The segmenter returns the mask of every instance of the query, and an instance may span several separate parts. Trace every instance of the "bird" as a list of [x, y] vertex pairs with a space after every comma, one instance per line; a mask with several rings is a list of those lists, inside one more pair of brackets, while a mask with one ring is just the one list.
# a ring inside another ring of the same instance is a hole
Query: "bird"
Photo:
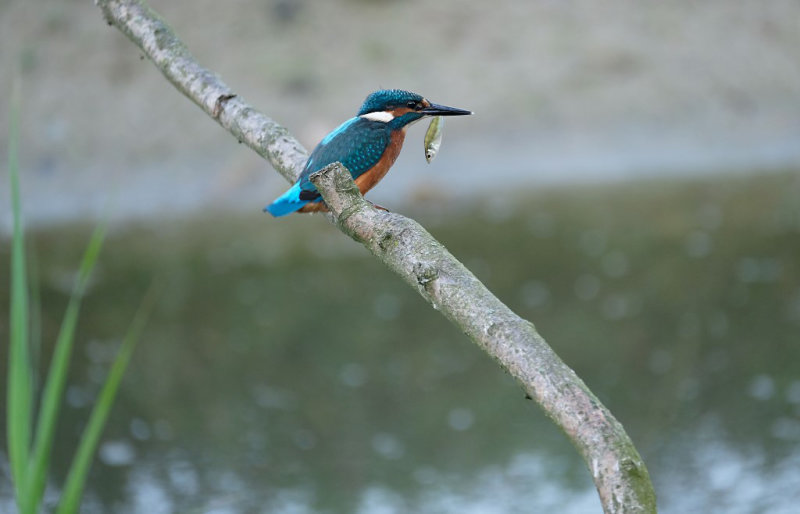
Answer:
[[398, 89], [382, 89], [369, 94], [354, 117], [347, 120], [323, 138], [311, 153], [299, 178], [291, 188], [263, 209], [277, 218], [295, 212], [318, 212], [327, 210], [320, 193], [309, 179], [312, 174], [337, 161], [349, 170], [362, 195], [371, 189], [383, 178], [394, 163], [402, 147], [408, 126], [428, 116], [451, 116], [472, 115], [471, 111], [433, 103], [417, 93]]

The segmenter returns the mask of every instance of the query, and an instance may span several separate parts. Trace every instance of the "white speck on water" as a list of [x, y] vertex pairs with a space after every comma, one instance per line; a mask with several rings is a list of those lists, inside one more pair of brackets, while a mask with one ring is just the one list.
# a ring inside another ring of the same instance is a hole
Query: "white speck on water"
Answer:
[[759, 258], [747, 257], [741, 259], [737, 266], [736, 273], [738, 280], [744, 283], [770, 283], [778, 281], [782, 274], [782, 268], [781, 264], [777, 259], [771, 258]]
[[710, 315], [707, 321], [707, 330], [710, 335], [716, 338], [721, 338], [727, 335], [729, 330], [729, 324], [727, 315], [722, 311], [716, 311]]
[[251, 393], [256, 404], [261, 407], [267, 409], [289, 410], [293, 408], [295, 403], [292, 393], [281, 389], [269, 386], [265, 384], [257, 384], [252, 389]]
[[688, 401], [695, 399], [698, 395], [700, 391], [700, 385], [698, 380], [694, 378], [686, 378], [681, 381], [678, 393], [678, 397], [683, 400]]
[[737, 278], [742, 282], [748, 283], [758, 281], [759, 269], [757, 260], [752, 258], [742, 258], [737, 265]]
[[157, 439], [164, 441], [167, 441], [173, 439], [174, 433], [171, 425], [168, 421], [163, 419], [158, 419], [153, 424], [153, 431]]
[[800, 441], [800, 420], [787, 417], [780, 417], [773, 422], [770, 428], [771, 435], [777, 439], [788, 441]]
[[92, 400], [92, 395], [83, 387], [75, 385], [70, 385], [67, 389], [65, 397], [68, 405], [73, 408], [81, 408], [90, 404]]
[[319, 511], [311, 506], [314, 504], [314, 494], [307, 490], [299, 488], [278, 490], [267, 502], [259, 512], [290, 514], [308, 514], [317, 512]]
[[786, 317], [791, 321], [800, 322], [800, 289], [795, 294], [793, 298], [787, 301], [786, 308]]
[[761, 259], [760, 265], [761, 271], [760, 276], [762, 282], [772, 283], [776, 282], [782, 277], [782, 266], [779, 260], [772, 258]]
[[753, 378], [749, 385], [748, 390], [749, 395], [757, 400], [764, 401], [768, 400], [774, 396], [775, 392], [775, 387], [774, 380], [766, 375], [762, 374]]
[[367, 373], [363, 366], [357, 363], [346, 363], [341, 369], [339, 376], [341, 381], [346, 385], [353, 388], [357, 388], [363, 386], [367, 380]]
[[588, 274], [584, 274], [577, 278], [574, 288], [576, 296], [581, 300], [588, 301], [596, 297], [600, 289], [600, 281], [595, 276]]
[[310, 450], [314, 448], [317, 443], [317, 438], [313, 432], [307, 429], [299, 429], [294, 431], [293, 437], [293, 441], [298, 448], [305, 450]]
[[435, 483], [439, 478], [439, 472], [438, 474], [434, 467], [425, 466], [415, 469], [412, 473], [412, 475], [416, 481], [420, 484], [425, 485], [430, 485]]
[[100, 461], [109, 466], [119, 467], [131, 465], [135, 459], [135, 450], [133, 446], [129, 441], [122, 440], [104, 442], [100, 447], [98, 453]]
[[361, 496], [358, 507], [353, 511], [357, 514], [396, 514], [402, 512], [411, 512], [406, 503], [405, 499], [395, 491], [383, 486], [372, 485], [367, 487], [361, 492]]
[[666, 373], [671, 369], [673, 361], [672, 355], [667, 351], [663, 349], [657, 349], [650, 355], [649, 362], [650, 369], [654, 374], [661, 375]]
[[598, 230], [587, 230], [580, 235], [579, 243], [581, 248], [587, 255], [595, 257], [599, 256], [606, 250], [607, 244], [607, 236], [605, 232]]
[[245, 441], [248, 448], [252, 453], [258, 453], [263, 451], [267, 445], [267, 438], [265, 432], [259, 429], [250, 429], [244, 435], [243, 440]]
[[620, 294], [610, 294], [604, 300], [602, 306], [603, 314], [607, 319], [614, 320], [618, 320], [624, 318], [628, 313], [628, 308], [629, 306], [627, 296]]
[[261, 298], [264, 292], [262, 284], [252, 279], [246, 279], [244, 280], [240, 280], [235, 290], [236, 297], [239, 303], [244, 306], [253, 306]]
[[233, 493], [244, 493], [248, 488], [247, 484], [232, 470], [224, 470], [219, 474], [218, 481], [219, 485], [222, 491]]
[[112, 361], [117, 353], [118, 343], [116, 340], [105, 340], [92, 339], [85, 345], [85, 354], [92, 363], [99, 364], [97, 363], [103, 364]]
[[199, 489], [199, 483], [197, 471], [192, 466], [189, 462], [183, 461], [177, 461], [169, 464], [168, 471], [170, 482], [175, 489], [182, 494], [189, 496], [193, 496], [197, 494]]
[[700, 258], [708, 256], [711, 252], [712, 246], [712, 239], [706, 232], [700, 231], [692, 231], [687, 237], [685, 243], [685, 248], [687, 256], [695, 258]]
[[610, 278], [619, 278], [626, 275], [629, 269], [629, 263], [626, 255], [619, 251], [613, 251], [604, 256], [602, 263], [603, 270]]
[[800, 405], [800, 380], [794, 380], [787, 386], [785, 394], [786, 400], [790, 403], [796, 405]]
[[681, 339], [694, 339], [700, 334], [701, 328], [701, 322], [699, 316], [693, 311], [689, 311], [684, 313], [678, 321], [677, 334]]
[[729, 489], [737, 483], [742, 473], [742, 467], [741, 462], [730, 458], [730, 460], [719, 462], [716, 466], [708, 467], [709, 479], [710, 485], [712, 489], [723, 490]]
[[140, 418], [133, 418], [130, 423], [129, 429], [131, 434], [133, 438], [141, 441], [145, 441], [151, 439], [152, 432], [148, 423], [144, 420]]
[[405, 451], [403, 443], [394, 435], [387, 433], [378, 433], [372, 437], [372, 447], [378, 454], [388, 459], [399, 459], [404, 455]]
[[172, 503], [170, 495], [167, 491], [168, 487], [164, 482], [157, 477], [153, 470], [142, 466], [137, 466], [132, 468], [130, 472], [129, 481], [132, 499], [132, 505], [131, 512], [146, 512], [149, 514], [167, 514], [175, 512], [175, 507]]
[[[206, 505], [203, 510], [203, 514], [238, 514], [240, 511], [236, 508], [232, 506], [228, 505], [215, 505], [213, 500], [210, 505]], [[220, 501], [226, 501], [224, 500], [217, 500]]]
[[92, 383], [100, 385], [104, 383], [108, 374], [108, 366], [104, 364], [92, 364], [88, 366], [87, 375], [89, 379]]
[[[545, 458], [537, 454], [517, 453], [506, 465], [490, 465], [474, 470], [465, 485], [453, 485], [454, 480], [448, 475], [425, 471], [420, 474], [421, 493], [417, 501], [409, 505], [406, 500], [391, 504], [389, 512], [455, 512], [467, 514], [496, 514], [512, 512], [552, 512], [571, 514], [602, 511], [596, 491], [587, 484], [578, 489], [563, 485], [565, 470], [560, 459]], [[591, 464], [592, 473], [599, 473], [599, 460]], [[372, 514], [374, 510], [360, 509], [359, 514]], [[535, 491], [530, 488], [531, 482], [537, 484]], [[486, 491], [492, 491], [487, 496]]]
[[721, 348], [717, 348], [709, 352], [706, 361], [707, 371], [712, 372], [720, 372], [727, 368], [730, 362], [730, 357], [728, 348], [726, 346]]
[[550, 297], [550, 292], [548, 288], [544, 283], [535, 280], [531, 280], [522, 285], [521, 292], [521, 296], [524, 303], [528, 308], [533, 308], [541, 306], [547, 303]]
[[460, 431], [464, 431], [469, 429], [473, 425], [475, 417], [473, 413], [470, 409], [462, 408], [453, 408], [448, 415], [448, 424], [453, 430]]

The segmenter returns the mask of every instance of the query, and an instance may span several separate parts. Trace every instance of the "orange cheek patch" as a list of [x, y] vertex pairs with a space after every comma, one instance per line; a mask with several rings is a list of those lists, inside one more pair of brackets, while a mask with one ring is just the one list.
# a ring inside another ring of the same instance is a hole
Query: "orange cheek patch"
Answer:
[[396, 118], [400, 117], [410, 112], [414, 112], [412, 111], [414, 110], [406, 107], [400, 107], [391, 111], [392, 115]]

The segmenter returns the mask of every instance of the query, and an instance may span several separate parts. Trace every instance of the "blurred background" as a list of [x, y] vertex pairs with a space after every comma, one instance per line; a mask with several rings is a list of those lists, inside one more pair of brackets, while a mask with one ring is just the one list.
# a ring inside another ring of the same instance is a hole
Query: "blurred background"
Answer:
[[[795, 512], [800, 498], [800, 40], [800, 5], [794, 0], [633, 2], [498, 0], [490, 3], [404, 0], [262, 0], [170, 2], [150, 1], [199, 59], [245, 99], [289, 129], [308, 149], [357, 110], [366, 95], [377, 88], [409, 88], [436, 102], [476, 111], [473, 117], [447, 120], [442, 148], [430, 166], [423, 159], [424, 124], [412, 126], [398, 162], [369, 199], [421, 222], [517, 313], [530, 320], [625, 425], [649, 467], [663, 512]], [[41, 316], [39, 364], [44, 370], [90, 230], [106, 212], [114, 222], [83, 310], [56, 453], [49, 501], [55, 501], [80, 431], [115, 351], [148, 285], [155, 280], [168, 285], [127, 374], [90, 478], [84, 512], [362, 512], [601, 512], [588, 472], [572, 447], [500, 368], [373, 257], [318, 216], [268, 217], [260, 209], [288, 187], [281, 177], [172, 88], [149, 61], [86, 0], [0, 0], [0, 87], [9, 92], [15, 75], [23, 83], [21, 158], [23, 201]], [[8, 270], [10, 217], [6, 166], [0, 180], [0, 267]], [[5, 445], [0, 453], [0, 511], [13, 512]], [[0, 274], [0, 329], [7, 342], [8, 272]], [[6, 155], [9, 101], [0, 101], [0, 147]]]

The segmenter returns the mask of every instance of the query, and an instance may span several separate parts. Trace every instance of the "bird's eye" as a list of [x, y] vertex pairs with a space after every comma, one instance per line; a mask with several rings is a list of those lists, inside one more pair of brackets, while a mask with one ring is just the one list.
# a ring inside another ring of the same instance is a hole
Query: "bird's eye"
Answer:
[[407, 102], [407, 107], [411, 109], [417, 109], [419, 106], [418, 102], [412, 100]]

